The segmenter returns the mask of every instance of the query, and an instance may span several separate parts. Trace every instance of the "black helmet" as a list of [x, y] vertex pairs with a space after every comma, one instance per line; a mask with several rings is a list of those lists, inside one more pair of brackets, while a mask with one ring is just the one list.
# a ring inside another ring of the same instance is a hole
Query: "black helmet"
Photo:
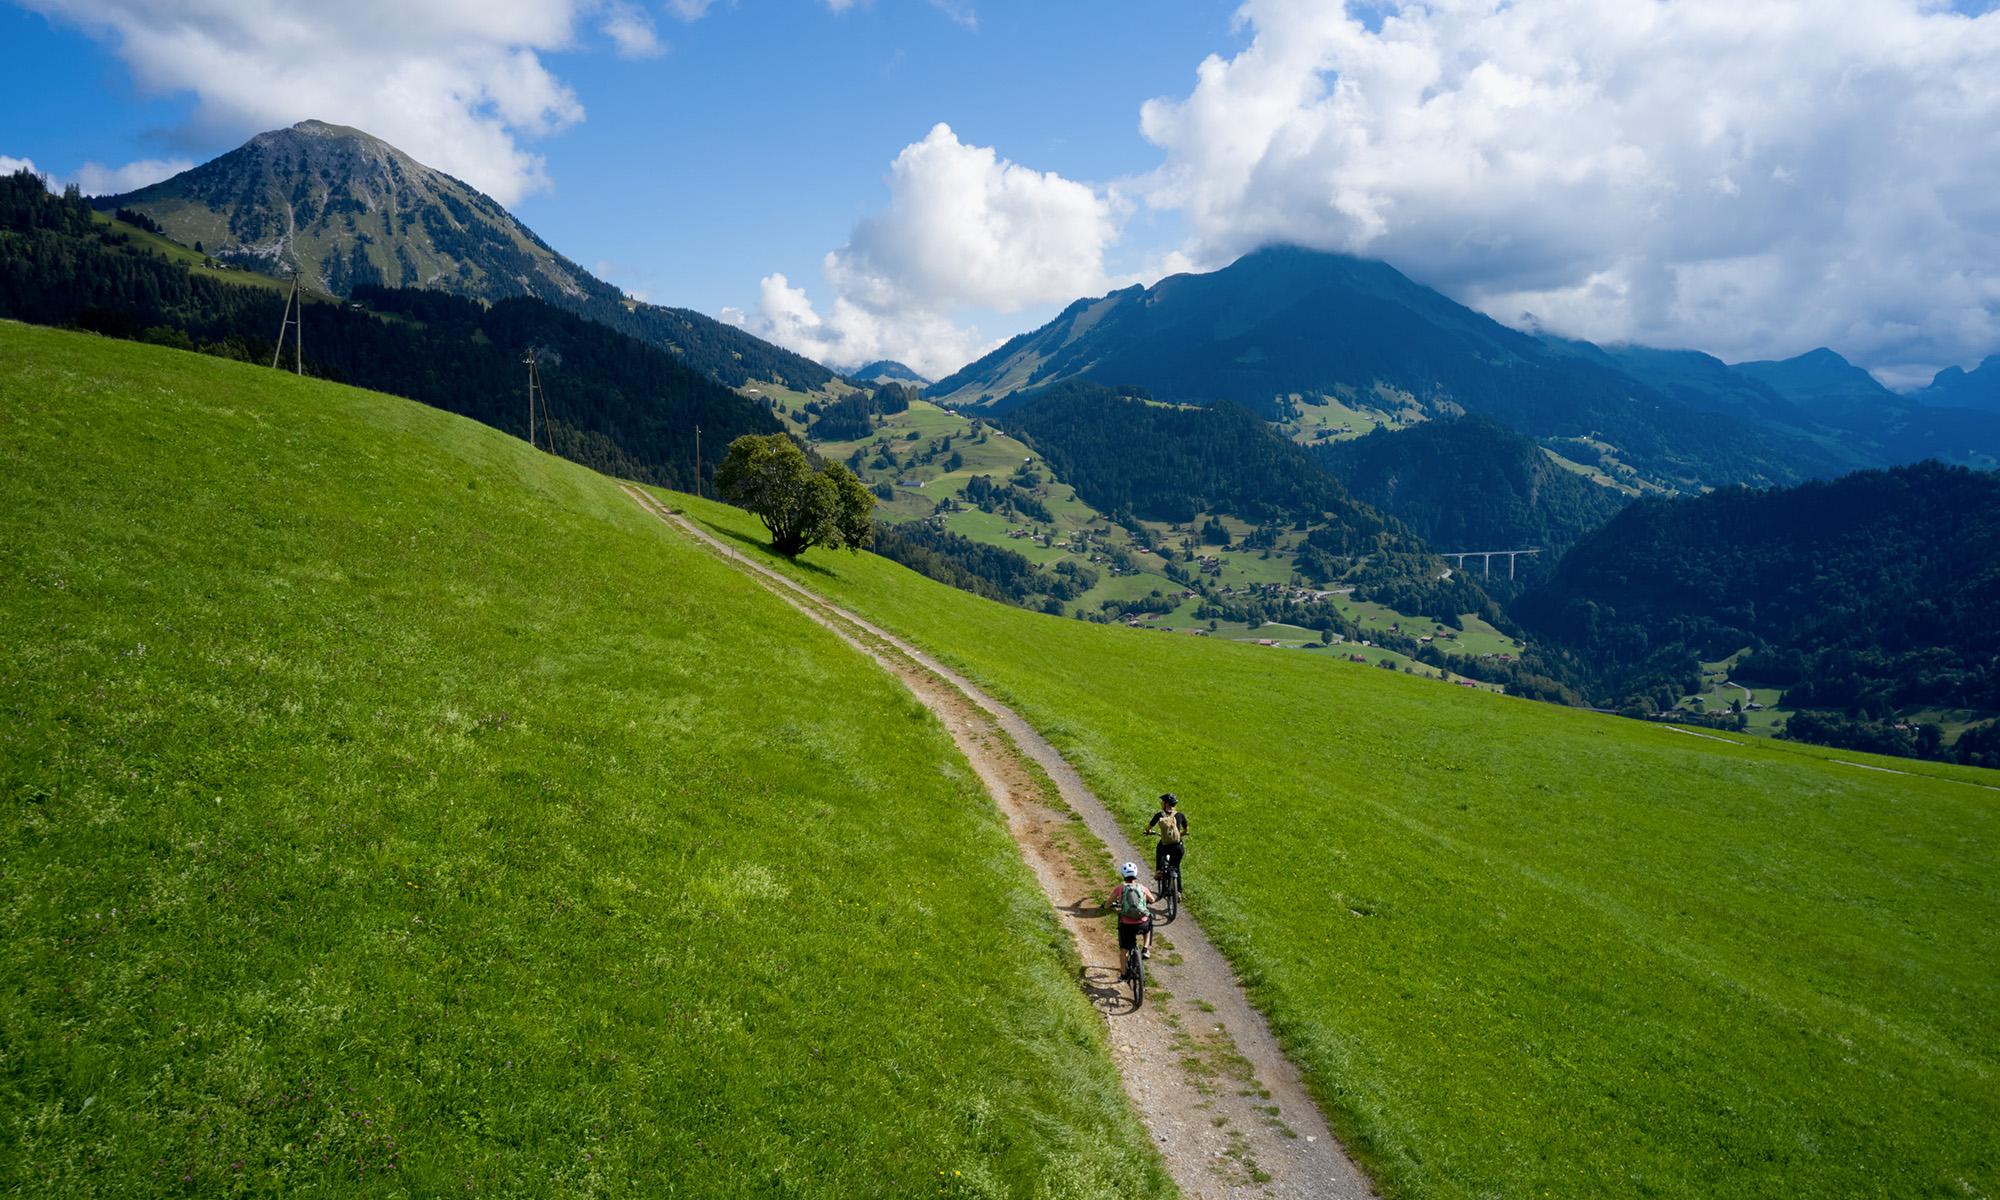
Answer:
[[1160, 801], [1166, 807], [1171, 808], [1177, 805], [1177, 797], [1172, 792], [1161, 794]]

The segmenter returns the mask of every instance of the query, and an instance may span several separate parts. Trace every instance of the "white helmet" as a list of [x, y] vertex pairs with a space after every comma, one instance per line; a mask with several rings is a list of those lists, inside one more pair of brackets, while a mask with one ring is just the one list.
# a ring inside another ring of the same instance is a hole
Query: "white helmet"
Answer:
[[1121, 874], [1124, 879], [1135, 879], [1138, 874], [1138, 869], [1135, 863], [1131, 862], [1125, 862], [1121, 869]]

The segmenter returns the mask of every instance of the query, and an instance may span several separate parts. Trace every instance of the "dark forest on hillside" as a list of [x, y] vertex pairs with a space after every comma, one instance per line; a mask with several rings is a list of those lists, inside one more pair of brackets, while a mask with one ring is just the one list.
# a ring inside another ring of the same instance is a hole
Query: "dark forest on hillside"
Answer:
[[1303, 451], [1272, 435], [1265, 422], [1234, 404], [1202, 408], [1151, 404], [1143, 397], [1086, 382], [1055, 384], [1001, 418], [1003, 427], [1032, 444], [1085, 501], [1106, 512], [1130, 511], [1145, 519], [1186, 522], [1202, 512], [1225, 511], [1251, 521], [1336, 518], [1364, 540], [1387, 530], [1379, 516], [1354, 506], [1339, 482], [1315, 466]]
[[[1402, 430], [1380, 429], [1362, 438], [1316, 445], [1312, 453], [1345, 484], [1350, 495], [1404, 522], [1439, 550], [1538, 549], [1543, 553], [1520, 561], [1520, 581], [1548, 575], [1569, 545], [1606, 522], [1624, 506], [1626, 498], [1558, 465], [1532, 441], [1483, 417], [1469, 416], [1455, 420], [1426, 421]], [[1505, 578], [1494, 580], [1488, 590], [1509, 590]]]
[[1783, 688], [1785, 706], [1821, 711], [1793, 725], [1793, 735], [1874, 749], [1909, 734], [1910, 752], [1922, 752], [1920, 729], [1896, 730], [1902, 711], [1929, 706], [2000, 709], [2000, 475], [1926, 463], [1768, 492], [1730, 489], [1688, 499], [1638, 501], [1570, 552], [1549, 581], [1521, 598], [1512, 611], [1535, 634], [1572, 652], [1604, 699], [1621, 707], [1666, 708], [1680, 695], [1698, 690], [1698, 663], [1749, 648], [1733, 675], [1745, 683]]

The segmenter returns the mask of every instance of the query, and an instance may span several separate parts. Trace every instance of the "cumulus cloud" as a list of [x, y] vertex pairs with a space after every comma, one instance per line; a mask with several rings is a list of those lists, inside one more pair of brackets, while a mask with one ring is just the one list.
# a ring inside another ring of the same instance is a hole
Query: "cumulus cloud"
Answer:
[[880, 357], [896, 358], [927, 374], [945, 374], [985, 348], [985, 339], [952, 319], [968, 309], [1008, 312], [1104, 290], [1109, 283], [1104, 264], [1106, 246], [1118, 235], [1117, 204], [1093, 187], [1005, 160], [992, 148], [968, 145], [940, 123], [922, 140], [905, 147], [891, 165], [889, 207], [856, 223], [845, 246], [826, 255], [822, 270], [836, 297], [823, 315], [783, 274], [764, 278], [755, 315], [733, 314], [740, 323], [797, 351], [846, 367]]
[[78, 170], [76, 180], [82, 192], [87, 195], [117, 194], [138, 189], [188, 170], [195, 164], [190, 158], [142, 159], [113, 168], [93, 161], [84, 163]]
[[658, 56], [665, 51], [660, 41], [650, 15], [640, 5], [622, 0], [609, 0], [600, 16], [600, 28], [611, 41], [620, 57], [643, 58]]
[[1418, 0], [1361, 6], [1313, 0], [1248, 0], [1237, 15], [1254, 37], [1235, 57], [1205, 59], [1189, 96], [1145, 104], [1140, 129], [1166, 156], [1139, 188], [1150, 204], [1180, 212], [1193, 235], [1189, 253], [1208, 264], [1278, 239], [1380, 257], [1508, 322], [1532, 313], [1546, 326], [1597, 340], [1697, 346], [1731, 358], [1792, 353], [1827, 343], [1891, 376], [1911, 377], [1938, 363], [1974, 360], [2000, 346], [2000, 98], [2000, 13], [1971, 17], [1929, 0], [1510, 0]]
[[42, 174], [31, 159], [0, 155], [0, 175], [12, 175], [24, 170], [38, 175]]
[[[979, 27], [977, 11], [970, 0], [926, 0], [929, 4], [955, 23], [970, 31], [976, 32]], [[870, 0], [822, 0], [828, 10], [836, 14], [843, 13], [857, 7], [857, 3], [866, 4]]]
[[868, 308], [838, 294], [824, 315], [817, 310], [802, 287], [794, 287], [783, 273], [774, 273], [761, 279], [759, 302], [754, 313], [725, 307], [721, 317], [784, 347], [837, 368], [851, 368], [876, 359], [895, 359], [932, 378], [945, 374], [990, 349], [994, 343], [975, 330], [956, 323], [945, 314], [917, 309], [883, 312]]
[[542, 159], [520, 145], [580, 121], [584, 110], [572, 91], [542, 63], [541, 53], [575, 48], [593, 24], [622, 54], [657, 53], [658, 43], [644, 9], [623, 0], [352, 0], [339, 4], [298, 4], [276, 9], [260, 0], [22, 0], [28, 7], [76, 25], [110, 44], [143, 89], [192, 93], [199, 99], [198, 124], [241, 135], [315, 117], [362, 128], [510, 203], [548, 183]]

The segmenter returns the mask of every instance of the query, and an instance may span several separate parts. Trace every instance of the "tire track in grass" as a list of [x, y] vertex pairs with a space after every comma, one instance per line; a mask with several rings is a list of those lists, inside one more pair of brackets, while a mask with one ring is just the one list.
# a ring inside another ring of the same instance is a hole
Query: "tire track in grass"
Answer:
[[1182, 1193], [1193, 1200], [1243, 1196], [1320, 1200], [1371, 1197], [1374, 1191], [1336, 1139], [1260, 1013], [1252, 1007], [1225, 960], [1186, 911], [1156, 934], [1146, 1005], [1133, 1009], [1129, 988], [1119, 982], [1120, 957], [1107, 899], [1117, 861], [1147, 862], [1061, 754], [1018, 715], [924, 652], [729, 546], [633, 484], [623, 488], [645, 510], [715, 552], [896, 677], [941, 720], [1004, 816], [1025, 860], [1076, 943], [1082, 965], [1080, 985], [1106, 1019], [1110, 1045], [1127, 1094]]

